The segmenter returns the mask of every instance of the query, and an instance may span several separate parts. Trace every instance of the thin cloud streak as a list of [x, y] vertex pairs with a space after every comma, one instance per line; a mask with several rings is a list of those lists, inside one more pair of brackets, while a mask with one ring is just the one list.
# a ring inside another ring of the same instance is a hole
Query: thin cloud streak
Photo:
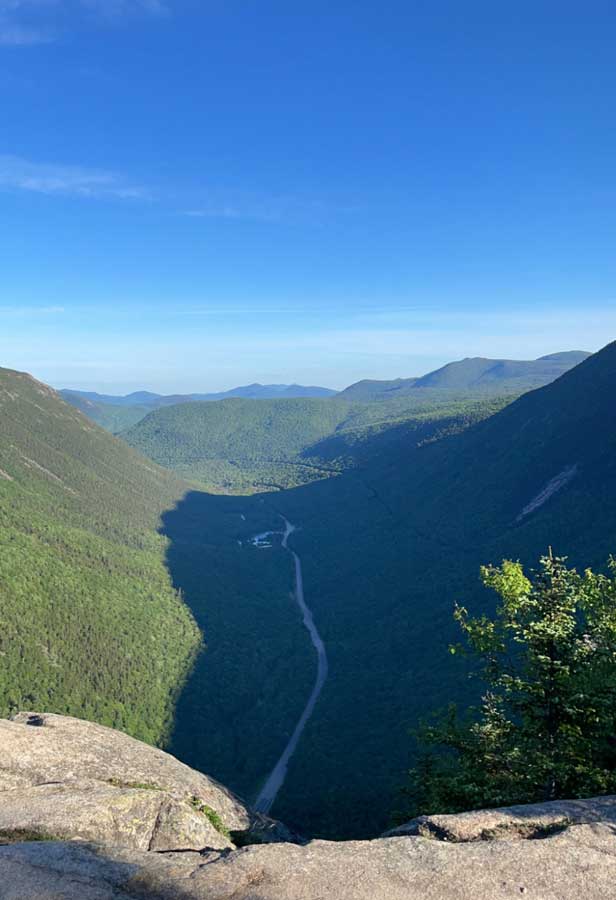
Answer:
[[180, 192], [175, 193], [179, 209], [177, 215], [198, 220], [219, 219], [276, 224], [300, 224], [318, 226], [329, 219], [355, 213], [358, 207], [349, 205], [338, 197], [312, 191], [308, 193], [270, 193], [257, 190], [247, 191], [229, 190], [217, 187], [202, 185], [200, 189], [192, 186], [190, 190], [190, 198], [182, 210], [180, 204], [185, 205]]
[[[132, 182], [129, 176], [122, 173], [85, 166], [35, 161], [11, 154], [0, 154], [0, 191], [21, 191], [54, 196], [64, 196], [90, 199], [125, 200], [160, 203], [168, 208], [176, 205], [176, 192], [164, 187], [153, 188], [149, 186]], [[224, 219], [230, 222], [240, 222], [249, 221], [265, 223], [283, 222], [283, 213], [268, 209], [246, 208], [221, 202], [219, 206], [170, 213], [197, 221], [204, 219]], [[295, 213], [296, 219], [300, 214], [300, 207], [298, 203]], [[264, 206], [268, 205], [267, 199], [263, 199]], [[193, 185], [192, 192], [198, 189]]]
[[217, 219], [254, 221], [272, 223], [278, 222], [282, 219], [282, 214], [278, 212], [261, 212], [257, 210], [243, 210], [239, 208], [231, 206], [216, 207], [183, 211], [181, 215], [188, 218], [199, 219]]
[[234, 219], [243, 217], [239, 211], [231, 207], [224, 207], [226, 208], [207, 210], [189, 210], [182, 213], [183, 216], [191, 218], [225, 218]]
[[16, 156], [0, 155], [0, 190], [24, 191], [49, 195], [60, 195], [99, 199], [142, 200], [150, 199], [150, 192], [143, 187], [131, 184], [122, 176], [117, 173], [81, 167], [34, 162]]
[[38, 306], [0, 305], [0, 319], [7, 318], [13, 319], [18, 318], [45, 318], [62, 315], [66, 312], [65, 307], [59, 306]]

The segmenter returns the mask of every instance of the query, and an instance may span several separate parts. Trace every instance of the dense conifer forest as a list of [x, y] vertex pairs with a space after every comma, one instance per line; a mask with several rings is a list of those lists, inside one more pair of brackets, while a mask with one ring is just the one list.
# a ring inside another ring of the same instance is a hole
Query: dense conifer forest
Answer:
[[227, 400], [216, 403], [191, 403], [157, 410], [120, 435], [133, 447], [160, 464], [169, 467], [182, 476], [198, 481], [210, 491], [245, 494], [257, 491], [282, 490], [336, 475], [348, 469], [363, 465], [393, 446], [410, 448], [462, 430], [499, 409], [513, 398], [436, 390], [384, 402], [350, 403], [341, 399]]
[[24, 708], [68, 713], [102, 722], [154, 743], [165, 741], [173, 720], [175, 700], [202, 639], [191, 615], [173, 586], [165, 564], [166, 539], [158, 533], [160, 514], [184, 494], [186, 486], [166, 472], [149, 463], [59, 399], [56, 393], [25, 374], [2, 369], [0, 373], [0, 610], [0, 715]]

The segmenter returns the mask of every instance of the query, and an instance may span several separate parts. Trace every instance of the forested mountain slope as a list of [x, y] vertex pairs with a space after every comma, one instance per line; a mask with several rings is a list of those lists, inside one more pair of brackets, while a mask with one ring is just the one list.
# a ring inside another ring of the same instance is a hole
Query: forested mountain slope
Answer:
[[551, 382], [587, 358], [590, 354], [583, 351], [571, 351], [545, 356], [533, 361], [499, 360], [480, 358], [470, 358], [449, 364], [417, 380], [414, 386], [417, 389], [435, 387], [450, 389], [488, 389], [496, 387], [522, 391], [539, 387]]
[[115, 434], [125, 430], [135, 424], [147, 415], [150, 410], [149, 406], [139, 405], [119, 405], [89, 398], [78, 393], [65, 390], [59, 393], [64, 400], [102, 427]]
[[512, 556], [532, 566], [549, 545], [576, 563], [602, 567], [616, 547], [616, 344], [611, 345], [550, 385], [520, 398], [502, 411], [459, 434], [416, 448], [396, 448], [363, 469], [272, 496], [269, 500], [302, 529], [292, 538], [304, 562], [304, 587], [329, 654], [330, 676], [289, 770], [289, 777], [274, 812], [291, 819], [302, 809], [302, 828], [324, 834], [367, 833], [377, 819], [385, 823], [412, 752], [410, 731], [422, 716], [454, 699], [467, 701], [478, 686], [467, 683], [459, 662], [447, 652], [447, 644], [458, 637], [451, 613], [456, 600], [475, 610], [492, 609], [493, 597], [479, 586], [478, 566]]
[[198, 402], [163, 408], [152, 413], [122, 436], [130, 445], [159, 463], [214, 487], [249, 489], [253, 483], [284, 487], [310, 480], [319, 474], [318, 465], [300, 458], [304, 448], [332, 433], [351, 411], [349, 405], [322, 399], [256, 400], [234, 398], [213, 403]]
[[371, 402], [377, 400], [387, 400], [400, 395], [407, 394], [417, 381], [417, 378], [397, 378], [399, 379], [387, 380], [364, 379], [347, 386], [338, 396], [342, 399], [360, 402]]
[[[258, 783], [300, 714], [310, 683], [313, 662], [297, 607], [289, 600], [293, 568], [285, 551], [259, 552], [247, 539], [266, 528], [280, 526], [275, 511], [242, 498], [216, 497], [194, 490], [92, 423], [46, 386], [25, 374], [0, 368], [0, 716], [19, 708], [37, 708], [83, 717], [119, 728], [152, 743], [167, 744], [172, 732], [175, 753], [206, 767], [212, 757], [232, 766], [238, 784], [248, 792]], [[201, 626], [205, 649], [194, 619]]]
[[173, 587], [165, 565], [166, 541], [158, 532], [160, 515], [184, 495], [187, 486], [90, 422], [45, 385], [22, 373], [0, 368], [0, 715], [16, 708], [39, 708], [87, 717], [124, 730], [154, 743], [164, 738], [170, 726], [175, 700], [201, 638], [195, 623]]
[[190, 403], [157, 410], [121, 435], [129, 444], [157, 462], [198, 481], [215, 491], [249, 493], [255, 490], [287, 488], [333, 475], [378, 456], [392, 445], [409, 446], [436, 439], [446, 433], [459, 430], [499, 409], [509, 398], [477, 396], [470, 393], [435, 390], [383, 403], [350, 403], [343, 400], [310, 398], [266, 400], [232, 399], [214, 403]]
[[454, 391], [479, 391], [489, 393], [521, 393], [548, 384], [591, 355], [584, 351], [568, 351], [549, 355], [530, 361], [479, 358], [468, 358], [450, 363], [419, 378], [401, 379], [390, 381], [360, 381], [341, 392], [338, 396], [347, 400], [382, 401], [415, 393], [427, 388]]
[[106, 395], [86, 391], [63, 389], [59, 393], [66, 401], [81, 411], [98, 424], [115, 434], [127, 429], [141, 420], [151, 411], [159, 408], [198, 401], [214, 402], [235, 397], [249, 399], [281, 399], [314, 397], [323, 398], [336, 395], [336, 391], [326, 388], [312, 386], [277, 384], [267, 385], [255, 384], [234, 388], [224, 392], [215, 393], [162, 395], [146, 391], [138, 391], [124, 396]]
[[57, 392], [64, 398], [71, 402], [73, 398], [82, 398], [91, 402], [104, 404], [121, 407], [128, 407], [139, 406], [151, 408], [155, 408], [161, 404], [166, 398], [162, 395], [148, 391], [138, 391], [125, 395], [109, 395], [75, 389], [62, 389]]

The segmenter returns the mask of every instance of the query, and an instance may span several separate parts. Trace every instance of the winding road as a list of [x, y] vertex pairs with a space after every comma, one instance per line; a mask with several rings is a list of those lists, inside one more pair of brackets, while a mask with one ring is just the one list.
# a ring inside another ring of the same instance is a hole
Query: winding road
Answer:
[[290, 759], [296, 749], [303, 731], [314, 710], [318, 698], [326, 681], [328, 670], [328, 664], [326, 650], [315, 624], [311, 610], [305, 603], [301, 562], [299, 555], [288, 547], [288, 538], [297, 529], [286, 518], [282, 517], [285, 524], [282, 545], [293, 556], [295, 568], [295, 597], [302, 614], [304, 624], [309, 633], [313, 645], [316, 651], [318, 664], [315, 683], [307, 703], [283, 752], [260, 792], [254, 804], [254, 808], [261, 813], [269, 812], [285, 780]]

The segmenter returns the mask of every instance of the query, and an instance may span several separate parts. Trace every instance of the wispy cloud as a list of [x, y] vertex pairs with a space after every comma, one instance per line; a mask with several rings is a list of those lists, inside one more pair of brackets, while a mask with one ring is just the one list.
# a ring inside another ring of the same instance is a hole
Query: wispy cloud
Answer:
[[9, 318], [23, 318], [21, 317], [34, 318], [41, 317], [46, 318], [64, 314], [66, 309], [62, 306], [43, 306], [21, 305], [0, 305], [0, 318], [8, 317]]
[[51, 195], [64, 195], [87, 198], [103, 198], [129, 200], [148, 200], [151, 194], [144, 187], [132, 184], [119, 173], [81, 167], [33, 162], [16, 156], [0, 155], [0, 190], [26, 191]]
[[26, 47], [54, 42], [65, 31], [80, 21], [90, 20], [103, 24], [117, 23], [136, 16], [163, 17], [169, 15], [170, 9], [165, 0], [0, 0], [0, 46], [11, 47]]
[[[178, 191], [163, 184], [144, 184], [132, 179], [129, 175], [88, 166], [32, 160], [16, 155], [0, 153], [0, 191], [14, 191], [35, 193], [56, 197], [65, 196], [92, 199], [155, 202], [167, 208], [171, 214], [194, 220], [226, 220], [230, 222], [245, 222], [277, 224], [312, 223], [319, 220], [314, 218], [315, 203], [301, 198], [281, 198], [266, 195], [238, 197], [233, 191], [227, 199], [222, 189], [208, 190], [213, 199], [193, 208], [172, 212], [171, 208], [178, 202]], [[200, 188], [198, 184], [190, 186], [190, 194], [199, 193]], [[189, 193], [185, 186], [179, 193]]]
[[195, 219], [219, 219], [252, 221], [268, 223], [308, 223], [317, 225], [328, 219], [333, 215], [345, 215], [356, 210], [336, 197], [321, 196], [314, 194], [274, 194], [257, 191], [242, 191], [211, 187], [201, 189], [201, 198], [195, 198], [195, 187], [191, 186], [191, 204], [178, 214]]
[[239, 218], [242, 214], [237, 210], [231, 207], [225, 207], [225, 208], [205, 210], [206, 209], [189, 210], [183, 211], [180, 215], [191, 218], [209, 218], [213, 217], [234, 218]]
[[247, 209], [242, 209], [235, 206], [225, 205], [196, 209], [186, 210], [181, 213], [184, 217], [200, 219], [250, 220], [270, 223], [280, 221], [282, 217], [281, 213], [267, 210]]

